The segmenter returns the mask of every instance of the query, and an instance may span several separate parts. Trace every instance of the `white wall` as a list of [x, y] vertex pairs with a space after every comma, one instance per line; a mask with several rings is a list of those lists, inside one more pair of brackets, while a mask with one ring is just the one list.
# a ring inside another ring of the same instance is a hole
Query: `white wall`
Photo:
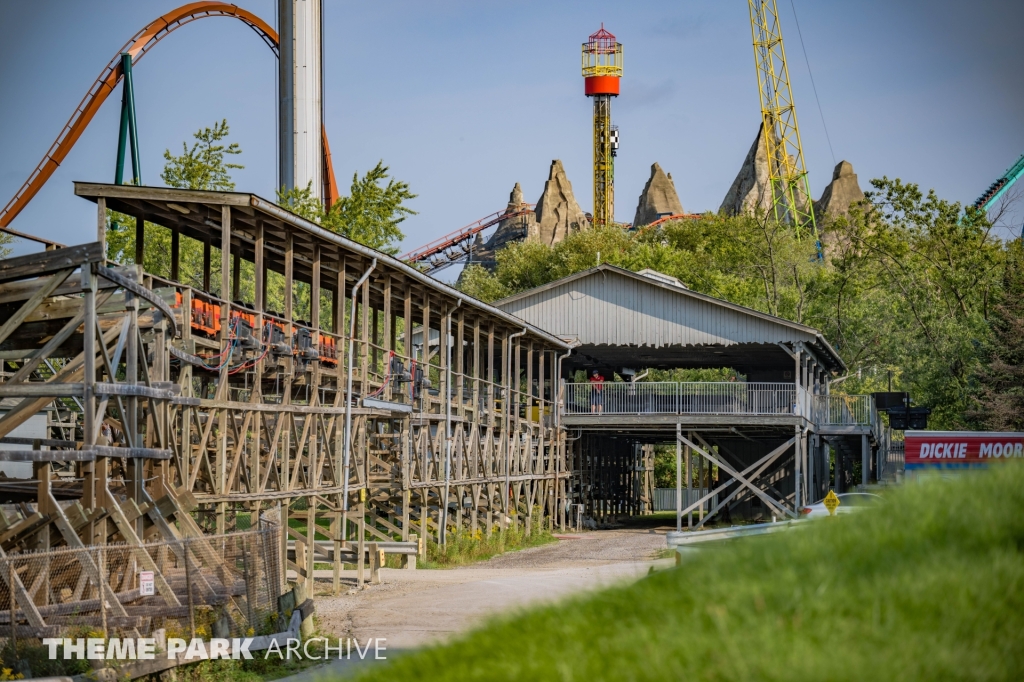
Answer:
[[[41, 413], [31, 417], [24, 423], [19, 426], [10, 433], [10, 437], [47, 439], [47, 413]], [[31, 479], [33, 474], [31, 462], [0, 462], [0, 471], [9, 478], [18, 478]], [[0, 443], [0, 450], [23, 450], [30, 449], [30, 446], [4, 443]]]

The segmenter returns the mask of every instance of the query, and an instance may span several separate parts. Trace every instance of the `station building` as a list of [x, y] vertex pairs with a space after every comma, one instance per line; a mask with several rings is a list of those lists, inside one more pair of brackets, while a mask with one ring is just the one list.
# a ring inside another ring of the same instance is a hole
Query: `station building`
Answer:
[[[717, 514], [750, 518], [785, 517], [822, 498], [834, 484], [847, 488], [855, 460], [859, 461], [863, 483], [878, 476], [884, 464], [878, 454], [885, 436], [869, 396], [833, 395], [830, 382], [847, 371], [842, 359], [817, 329], [692, 291], [676, 279], [650, 270], [637, 273], [604, 264], [497, 302], [495, 306], [572, 344], [571, 354], [561, 362], [560, 425], [567, 431], [575, 497], [584, 514], [598, 519], [648, 511], [654, 506], [653, 445], [675, 443], [688, 492], [682, 498], [684, 515], [698, 511], [699, 526]], [[680, 381], [689, 369], [719, 370], [720, 381]], [[590, 378], [605, 378], [597, 386]]]

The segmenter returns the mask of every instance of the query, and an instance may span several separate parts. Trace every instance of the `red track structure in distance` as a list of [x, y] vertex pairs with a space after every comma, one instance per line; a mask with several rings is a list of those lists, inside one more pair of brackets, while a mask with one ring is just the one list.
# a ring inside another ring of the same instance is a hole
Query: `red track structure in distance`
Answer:
[[[491, 214], [425, 245], [407, 253], [400, 258], [406, 261], [416, 263], [423, 262], [463, 243], [472, 238], [477, 234], [507, 219], [518, 217], [534, 212], [536, 206], [532, 204], [526, 204], [518, 211], [507, 212], [507, 209]], [[456, 262], [463, 256], [459, 255], [452, 259], [450, 258], [448, 262], [433, 266], [431, 270], [436, 270]]]
[[635, 230], [637, 234], [641, 233], [652, 227], [657, 227], [663, 224], [671, 221], [692, 220], [699, 220], [703, 217], [702, 214], [682, 214], [676, 214], [665, 216], [647, 224], [636, 227], [631, 223], [625, 223], [620, 226], [626, 230]]

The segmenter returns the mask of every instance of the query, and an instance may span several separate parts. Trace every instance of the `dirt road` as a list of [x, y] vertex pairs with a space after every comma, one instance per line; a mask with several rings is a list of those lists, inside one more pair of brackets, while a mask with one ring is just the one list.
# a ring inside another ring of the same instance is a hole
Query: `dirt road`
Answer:
[[[382, 584], [368, 586], [362, 591], [337, 597], [321, 597], [316, 599], [316, 613], [321, 630], [334, 636], [360, 638], [387, 637], [389, 647], [400, 649], [417, 647], [467, 629], [492, 614], [538, 602], [554, 600], [576, 591], [596, 588], [646, 575], [657, 553], [665, 547], [665, 536], [641, 530], [601, 531], [562, 536], [556, 543], [506, 554], [469, 567], [446, 570], [422, 570], [382, 569]], [[346, 572], [345, 579], [354, 583], [354, 576]]]
[[[317, 597], [316, 611], [320, 632], [331, 637], [356, 638], [362, 643], [371, 638], [386, 638], [388, 655], [443, 640], [483, 622], [490, 616], [538, 603], [554, 601], [574, 593], [637, 579], [647, 574], [652, 564], [669, 565], [671, 560], [654, 560], [658, 553], [665, 548], [665, 535], [644, 530], [597, 531], [571, 535], [561, 535], [556, 543], [506, 554], [469, 567], [444, 570], [424, 570], [382, 569], [382, 583], [335, 597]], [[293, 679], [298, 682], [312, 681], [341, 671], [332, 665], [309, 671]], [[344, 572], [346, 584], [354, 586], [354, 572]], [[331, 573], [325, 570], [322, 577], [327, 579]]]
[[[665, 548], [665, 536], [642, 530], [600, 530], [577, 535], [561, 536], [557, 543], [506, 554], [468, 567], [438, 570], [384, 568], [381, 572], [382, 584], [369, 586], [364, 590], [336, 597], [317, 597], [316, 614], [320, 630], [335, 637], [354, 637], [362, 641], [375, 637], [387, 637], [388, 649], [408, 649], [441, 639], [469, 628], [485, 619], [488, 615], [538, 602], [555, 600], [573, 592], [595, 589], [621, 581], [635, 580], [646, 574], [657, 552]], [[345, 581], [354, 585], [354, 573], [345, 571]]]

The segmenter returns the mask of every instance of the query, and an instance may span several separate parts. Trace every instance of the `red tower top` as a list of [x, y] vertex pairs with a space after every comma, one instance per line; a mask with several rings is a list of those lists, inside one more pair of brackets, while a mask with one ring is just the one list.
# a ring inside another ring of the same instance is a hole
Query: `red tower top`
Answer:
[[622, 74], [623, 53], [621, 44], [617, 42], [615, 36], [604, 28], [603, 22], [601, 28], [590, 36], [587, 42], [582, 44], [582, 68], [585, 81], [585, 92], [586, 96], [603, 95], [617, 96], [619, 92], [619, 84]]
[[588, 51], [594, 53], [611, 54], [616, 51], [616, 37], [610, 32], [605, 29], [602, 22], [601, 28], [596, 32], [590, 35], [586, 47]]

